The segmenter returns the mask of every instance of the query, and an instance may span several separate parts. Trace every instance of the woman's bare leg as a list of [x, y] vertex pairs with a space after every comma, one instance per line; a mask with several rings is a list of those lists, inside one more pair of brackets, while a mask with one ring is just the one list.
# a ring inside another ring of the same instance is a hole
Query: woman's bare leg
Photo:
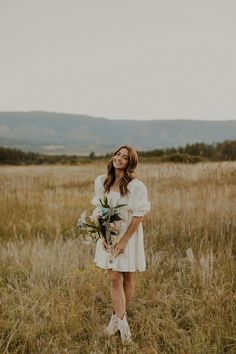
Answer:
[[129, 272], [123, 272], [123, 283], [124, 291], [126, 299], [126, 311], [128, 307], [132, 297], [134, 288], [133, 277], [133, 273]]
[[110, 281], [110, 290], [113, 308], [115, 312], [120, 319], [122, 319], [126, 310], [126, 298], [123, 284], [124, 278], [123, 274], [124, 273], [111, 270], [108, 270], [109, 277]]

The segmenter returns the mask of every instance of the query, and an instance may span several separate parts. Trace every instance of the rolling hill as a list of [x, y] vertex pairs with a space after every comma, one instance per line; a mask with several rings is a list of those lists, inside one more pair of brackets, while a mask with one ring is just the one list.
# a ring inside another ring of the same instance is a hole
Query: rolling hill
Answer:
[[126, 143], [132, 145], [138, 149], [144, 151], [157, 148], [175, 147], [198, 142], [202, 142], [210, 144], [236, 138], [236, 120], [220, 121], [174, 120], [138, 120], [115, 120], [104, 118], [100, 118], [83, 115], [32, 111], [34, 112], [0, 112], [0, 145], [6, 147], [14, 147], [26, 151], [41, 152], [47, 154], [87, 154], [93, 151], [97, 154], [111, 152], [115, 146]]

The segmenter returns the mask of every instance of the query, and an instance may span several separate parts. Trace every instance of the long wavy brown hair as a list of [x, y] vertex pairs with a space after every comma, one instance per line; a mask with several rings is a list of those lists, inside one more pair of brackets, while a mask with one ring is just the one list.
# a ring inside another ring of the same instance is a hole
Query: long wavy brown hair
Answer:
[[119, 189], [122, 196], [126, 195], [128, 193], [128, 189], [127, 187], [129, 182], [136, 177], [135, 170], [137, 166], [138, 162], [138, 155], [135, 149], [131, 147], [126, 145], [123, 145], [119, 147], [113, 152], [111, 160], [108, 162], [107, 167], [107, 174], [104, 181], [104, 189], [105, 193], [109, 192], [111, 187], [115, 181], [115, 169], [113, 165], [113, 158], [122, 148], [126, 148], [128, 151], [128, 164], [124, 172], [124, 174], [119, 183]]

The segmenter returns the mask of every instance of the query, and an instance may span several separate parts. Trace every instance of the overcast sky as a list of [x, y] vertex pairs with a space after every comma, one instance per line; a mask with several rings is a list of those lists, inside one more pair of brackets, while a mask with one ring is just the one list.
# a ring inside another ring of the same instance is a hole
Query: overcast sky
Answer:
[[236, 119], [236, 0], [230, 0], [70, 0], [0, 0], [0, 41], [1, 45], [0, 64], [0, 111], [19, 111], [40, 110], [84, 114], [115, 119], [193, 119], [216, 120]]

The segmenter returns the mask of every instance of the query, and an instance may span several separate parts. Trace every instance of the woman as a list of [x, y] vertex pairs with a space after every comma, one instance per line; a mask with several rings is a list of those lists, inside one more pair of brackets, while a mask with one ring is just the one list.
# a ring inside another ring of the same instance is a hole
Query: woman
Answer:
[[121, 336], [122, 342], [131, 341], [131, 334], [127, 319], [126, 311], [131, 299], [133, 291], [133, 273], [137, 271], [145, 271], [146, 266], [144, 250], [143, 237], [142, 221], [144, 214], [150, 210], [150, 204], [148, 200], [146, 186], [136, 177], [134, 172], [138, 162], [138, 156], [136, 151], [129, 146], [124, 145], [115, 150], [112, 157], [107, 166], [107, 175], [98, 176], [95, 181], [95, 196], [92, 201], [93, 204], [99, 207], [99, 199], [107, 195], [109, 204], [114, 206], [118, 204], [125, 204], [127, 205], [119, 209], [122, 220], [118, 222], [119, 226], [119, 241], [115, 246], [111, 262], [108, 252], [108, 246], [103, 239], [99, 239], [97, 243], [94, 261], [98, 267], [108, 270], [110, 282], [110, 290], [113, 308], [113, 313], [105, 332], [110, 335], [115, 334], [119, 329]]

